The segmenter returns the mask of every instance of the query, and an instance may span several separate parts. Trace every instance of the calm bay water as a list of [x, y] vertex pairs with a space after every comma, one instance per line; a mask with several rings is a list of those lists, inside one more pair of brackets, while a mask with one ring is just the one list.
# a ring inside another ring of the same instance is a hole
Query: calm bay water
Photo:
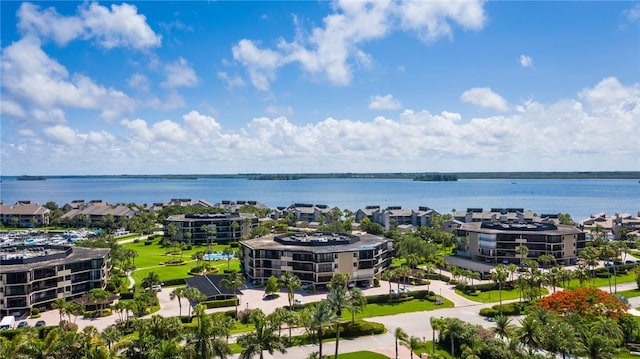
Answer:
[[635, 214], [640, 210], [640, 184], [638, 180], [584, 179], [558, 180], [526, 180], [490, 179], [460, 180], [456, 182], [422, 182], [400, 179], [308, 179], [292, 181], [255, 181], [243, 179], [218, 179], [206, 178], [194, 180], [180, 179], [155, 179], [104, 177], [84, 177], [52, 178], [42, 181], [18, 181], [13, 177], [3, 177], [0, 187], [0, 200], [6, 204], [12, 204], [19, 200], [29, 200], [42, 204], [48, 201], [54, 201], [60, 205], [75, 199], [100, 199], [114, 203], [120, 202], [145, 204], [167, 201], [172, 198], [203, 199], [213, 203], [223, 200], [255, 200], [272, 208], [298, 203], [324, 204], [354, 211], [368, 205], [413, 207], [427, 206], [446, 214], [455, 208], [459, 210], [471, 207], [512, 207], [529, 209], [539, 213], [570, 213], [575, 220], [583, 219], [594, 213], [603, 212], [609, 214], [625, 212]]

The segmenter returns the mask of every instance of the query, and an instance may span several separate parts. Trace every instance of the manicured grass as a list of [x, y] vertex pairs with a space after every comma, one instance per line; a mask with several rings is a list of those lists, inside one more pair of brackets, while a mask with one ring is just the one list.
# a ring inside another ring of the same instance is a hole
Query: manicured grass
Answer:
[[[444, 304], [438, 305], [425, 299], [421, 300], [417, 299], [409, 301], [397, 303], [377, 304], [378, 303], [371, 304], [367, 304], [363, 311], [359, 313], [356, 313], [355, 318], [358, 319], [399, 314], [404, 313], [423, 311], [454, 307], [454, 303], [444, 297], [443, 300]], [[349, 310], [345, 310], [342, 315], [342, 318], [346, 320], [351, 318], [351, 313]]]
[[[588, 279], [584, 281], [583, 285], [581, 286], [577, 279], [572, 279], [569, 283], [567, 289], [574, 289], [582, 287], [604, 287], [609, 285], [609, 278], [595, 278], [595, 286], [590, 276]], [[630, 272], [623, 274], [618, 274], [616, 278], [618, 284], [623, 283], [635, 282], [635, 274]], [[613, 289], [614, 283], [614, 278], [612, 274], [611, 279], [611, 285]]]
[[[190, 277], [189, 270], [196, 265], [196, 261], [190, 261], [184, 265], [174, 266], [165, 266], [165, 265], [137, 270], [132, 273], [132, 276], [137, 284], [139, 283], [152, 272], [157, 273], [161, 281], [166, 281], [170, 280]], [[210, 262], [213, 267], [218, 268], [218, 273], [222, 274], [227, 268], [227, 260], [221, 260], [219, 261], [214, 261]], [[230, 269], [238, 271], [240, 267], [240, 262], [237, 258], [230, 261]]]
[[357, 351], [359, 352], [355, 352], [340, 354], [338, 356], [339, 359], [389, 359], [389, 357], [382, 354], [368, 351]]
[[[159, 245], [157, 239], [152, 245], [145, 245], [143, 240], [137, 243], [128, 243], [121, 245], [126, 249], [135, 250], [138, 254], [134, 261], [135, 265], [138, 269], [131, 274], [137, 284], [151, 272], [155, 272], [160, 277], [161, 281], [166, 281], [174, 279], [188, 278], [190, 269], [196, 266], [196, 261], [191, 259], [192, 254], [197, 252], [206, 250], [206, 246], [194, 246], [189, 250], [182, 251], [182, 260], [186, 263], [182, 265], [172, 266], [163, 265], [164, 262], [174, 259], [180, 259], [180, 255], [167, 254], [167, 251], [171, 249]], [[221, 274], [227, 267], [227, 261], [224, 260], [210, 262], [214, 267], [218, 268]], [[238, 270], [240, 264], [238, 259], [232, 259], [229, 264], [231, 270]], [[211, 245], [213, 252], [220, 252], [229, 247], [228, 245]]]
[[[500, 295], [499, 290], [495, 290], [483, 292], [476, 296], [466, 294], [461, 291], [456, 289], [455, 293], [465, 298], [476, 302], [487, 303], [500, 302]], [[520, 293], [519, 289], [515, 289], [511, 290], [502, 290], [502, 301], [517, 299], [520, 297]], [[548, 294], [548, 290], [543, 287], [542, 292], [543, 296], [544, 295]]]
[[633, 290], [619, 291], [616, 293], [619, 294], [627, 298], [629, 298], [640, 297], [640, 289], [631, 289]]

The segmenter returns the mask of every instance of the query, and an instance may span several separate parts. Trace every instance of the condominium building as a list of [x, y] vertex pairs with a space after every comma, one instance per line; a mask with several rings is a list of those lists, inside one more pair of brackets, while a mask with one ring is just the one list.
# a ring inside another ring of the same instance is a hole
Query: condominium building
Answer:
[[576, 263], [578, 252], [585, 247], [585, 234], [580, 230], [570, 225], [557, 225], [553, 223], [535, 222], [519, 222], [495, 221], [493, 222], [477, 222], [463, 223], [457, 231], [457, 255], [487, 262], [500, 263], [519, 263], [523, 256], [515, 251], [517, 247], [524, 246], [528, 248], [527, 258], [536, 259], [543, 255], [552, 255], [558, 264], [568, 265]]
[[412, 225], [416, 227], [430, 225], [432, 216], [438, 212], [426, 206], [420, 206], [417, 210], [413, 209], [404, 209], [400, 206], [389, 206], [383, 209], [379, 206], [366, 206], [365, 208], [357, 210], [356, 215], [356, 221], [359, 222], [365, 218], [367, 218], [373, 222], [379, 224], [387, 231], [394, 228], [405, 225]]
[[20, 316], [28, 312], [33, 308], [48, 308], [57, 298], [78, 298], [94, 288], [105, 288], [109, 270], [109, 249], [100, 249], [51, 245], [35, 246], [13, 245], [0, 246], [0, 315], [15, 315]]
[[21, 227], [34, 227], [42, 225], [47, 226], [49, 223], [49, 217], [50, 210], [38, 204], [27, 201], [19, 201], [13, 205], [6, 205], [0, 202], [0, 221], [4, 226]]
[[[208, 243], [208, 241], [219, 242], [228, 242], [248, 237], [252, 228], [258, 225], [258, 219], [255, 215], [246, 213], [198, 213], [194, 214], [182, 214], [169, 216], [165, 221], [165, 228], [164, 233], [165, 237], [170, 238], [169, 227], [172, 223], [177, 225], [178, 229], [178, 233], [175, 239], [182, 240], [198, 244]], [[211, 230], [207, 229], [208, 226]]]
[[263, 282], [272, 275], [278, 276], [285, 272], [291, 272], [300, 278], [303, 283], [320, 287], [327, 286], [335, 272], [347, 274], [355, 285], [365, 285], [372, 284], [373, 280], [381, 274], [382, 270], [390, 265], [392, 257], [393, 242], [389, 239], [369, 234], [361, 234], [355, 235], [328, 233], [298, 233], [292, 234], [270, 235], [240, 242], [242, 250], [241, 255], [241, 270], [249, 280]]

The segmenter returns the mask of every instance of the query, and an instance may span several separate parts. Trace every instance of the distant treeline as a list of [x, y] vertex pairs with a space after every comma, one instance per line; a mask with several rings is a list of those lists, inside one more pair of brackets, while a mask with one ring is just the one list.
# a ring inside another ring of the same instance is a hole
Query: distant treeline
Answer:
[[256, 175], [250, 176], [246, 179], [251, 180], [298, 180], [302, 178], [298, 175], [284, 174], [263, 174], [261, 175]]
[[[582, 172], [450, 172], [446, 173], [430, 172], [404, 172], [382, 173], [275, 173], [268, 174], [260, 173], [218, 174], [170, 174], [148, 175], [91, 175], [83, 176], [79, 175], [59, 176], [19, 176], [23, 177], [34, 177], [38, 179], [69, 178], [129, 178], [152, 179], [194, 179], [215, 178], [261, 180], [288, 180], [311, 179], [341, 179], [345, 178], [374, 179], [399, 179], [422, 180], [427, 181], [440, 176], [442, 181], [456, 179], [636, 179], [640, 179], [640, 171], [611, 171], [607, 172], [589, 171]], [[7, 179], [11, 176], [2, 176], [2, 179]]]
[[426, 174], [424, 175], [420, 175], [416, 177], [413, 178], [414, 181], [457, 181], [458, 179], [457, 175], [453, 174]]

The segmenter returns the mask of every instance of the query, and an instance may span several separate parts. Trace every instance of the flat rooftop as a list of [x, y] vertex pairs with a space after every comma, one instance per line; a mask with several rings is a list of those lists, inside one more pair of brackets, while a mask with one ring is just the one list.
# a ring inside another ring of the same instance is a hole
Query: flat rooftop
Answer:
[[292, 234], [269, 235], [249, 240], [240, 241], [240, 243], [254, 250], [283, 250], [301, 252], [325, 253], [344, 252], [372, 249], [391, 240], [383, 237], [369, 234], [361, 234], [357, 235], [345, 234], [323, 233], [315, 233], [309, 234], [298, 233]]
[[107, 248], [88, 248], [72, 246], [12, 246], [10, 247], [2, 247], [0, 253], [0, 272], [5, 273], [18, 272], [22, 272], [34, 269], [62, 265], [94, 259], [98, 259], [105, 258], [111, 250]]

